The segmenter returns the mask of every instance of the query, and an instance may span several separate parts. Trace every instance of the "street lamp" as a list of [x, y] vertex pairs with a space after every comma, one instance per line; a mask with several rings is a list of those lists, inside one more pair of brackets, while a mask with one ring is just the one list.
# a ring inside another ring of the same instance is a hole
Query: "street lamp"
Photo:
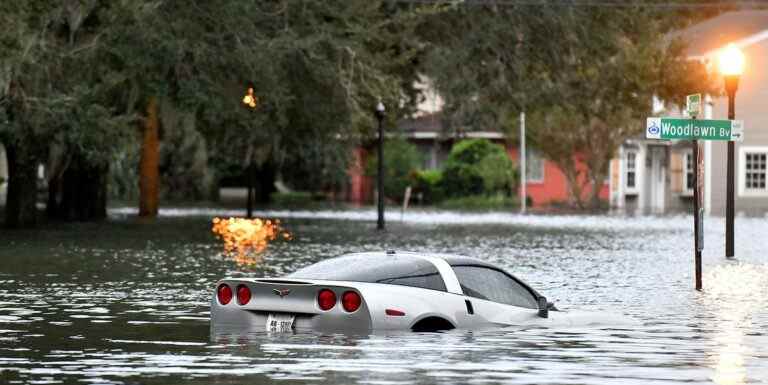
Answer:
[[[254, 182], [253, 173], [253, 154], [249, 152], [248, 157], [248, 162], [246, 171], [248, 175], [247, 176], [247, 218], [252, 218], [253, 214], [253, 203], [254, 199], [253, 186]], [[249, 86], [242, 100], [243, 105], [247, 108], [254, 109], [258, 106], [258, 97], [254, 94], [254, 90], [253, 86]]]
[[258, 102], [258, 97], [254, 95], [254, 90], [252, 86], [248, 86], [246, 94], [242, 100], [243, 104], [247, 106], [247, 107], [254, 108], [257, 106]]
[[[744, 55], [740, 49], [733, 44], [729, 44], [725, 49], [721, 51], [719, 59], [719, 68], [725, 80], [725, 89], [728, 96], [728, 120], [735, 120], [735, 95], [738, 88], [740, 77], [743, 72], [745, 60]], [[734, 255], [734, 183], [734, 156], [735, 148], [734, 141], [730, 140], [727, 146], [727, 172], [726, 205], [726, 257], [731, 259]]]
[[377, 189], [378, 212], [377, 229], [380, 230], [384, 230], [385, 225], [384, 218], [384, 169], [383, 165], [384, 161], [383, 156], [383, 142], [384, 138], [383, 133], [383, 119], [385, 115], [385, 107], [380, 99], [375, 108], [375, 115], [378, 121], [378, 144], [377, 142], [378, 151]]

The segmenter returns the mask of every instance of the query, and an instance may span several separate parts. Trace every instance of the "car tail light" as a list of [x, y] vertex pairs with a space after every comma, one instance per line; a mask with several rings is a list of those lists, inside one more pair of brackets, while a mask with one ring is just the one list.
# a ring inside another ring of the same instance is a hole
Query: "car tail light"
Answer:
[[237, 286], [237, 300], [239, 305], [244, 305], [248, 303], [250, 301], [251, 297], [251, 292], [249, 288], [245, 285], [241, 284]]
[[232, 300], [233, 294], [232, 289], [226, 284], [220, 284], [217, 289], [217, 296], [218, 300], [221, 305], [226, 305]]
[[360, 295], [353, 291], [346, 291], [342, 296], [342, 305], [345, 311], [350, 312], [354, 312], [360, 307], [361, 303], [361, 299]]
[[336, 297], [335, 293], [331, 290], [327, 289], [323, 289], [319, 291], [317, 298], [318, 304], [321, 310], [326, 311], [331, 309], [335, 306], [336, 302]]

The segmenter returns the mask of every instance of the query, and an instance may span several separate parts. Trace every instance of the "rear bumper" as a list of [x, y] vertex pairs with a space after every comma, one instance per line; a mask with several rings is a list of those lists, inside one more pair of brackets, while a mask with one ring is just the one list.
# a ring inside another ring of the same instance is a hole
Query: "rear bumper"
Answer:
[[348, 331], [363, 332], [372, 330], [371, 318], [367, 308], [361, 308], [353, 313], [346, 313], [337, 306], [332, 310], [318, 314], [296, 313], [282, 309], [274, 311], [264, 310], [249, 310], [233, 303], [221, 306], [215, 298], [211, 304], [211, 330], [238, 330], [255, 332], [262, 331], [267, 331], [267, 318], [270, 313], [287, 313], [295, 315], [294, 328], [298, 330]]

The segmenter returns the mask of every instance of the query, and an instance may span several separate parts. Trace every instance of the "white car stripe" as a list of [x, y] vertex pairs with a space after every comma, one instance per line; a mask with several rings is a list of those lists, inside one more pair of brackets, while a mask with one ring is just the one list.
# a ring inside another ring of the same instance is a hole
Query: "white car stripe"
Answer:
[[444, 259], [437, 257], [414, 254], [409, 254], [409, 255], [429, 261], [437, 268], [439, 273], [443, 277], [447, 292], [457, 294], [463, 295], [463, 292], [459, 283], [459, 281], [452, 267]]

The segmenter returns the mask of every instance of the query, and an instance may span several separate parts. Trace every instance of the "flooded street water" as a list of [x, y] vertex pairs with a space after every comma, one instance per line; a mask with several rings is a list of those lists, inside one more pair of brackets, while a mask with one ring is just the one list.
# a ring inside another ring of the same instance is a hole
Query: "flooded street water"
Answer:
[[[657, 218], [524, 216], [410, 213], [404, 223], [391, 220], [387, 234], [376, 234], [371, 212], [335, 213], [264, 213], [281, 219], [295, 239], [271, 245], [256, 267], [240, 267], [221, 255], [221, 245], [211, 236], [209, 212], [167, 211], [166, 217], [146, 224], [117, 209], [108, 223], [49, 225], [38, 231], [0, 231], [0, 384], [27, 383], [179, 384], [300, 383], [430, 384], [473, 383], [547, 384], [760, 383], [768, 381], [768, 218], [736, 218], [736, 262], [723, 258], [723, 220], [707, 218], [704, 260], [704, 292], [693, 291], [692, 219], [688, 217]], [[473, 256], [504, 266], [567, 311], [625, 315], [632, 323], [601, 323], [565, 328], [550, 326], [420, 334], [405, 332], [356, 335], [308, 333], [288, 334], [210, 334], [208, 304], [216, 281], [225, 276], [279, 276], [319, 260], [349, 252], [384, 249], [446, 252]]]

